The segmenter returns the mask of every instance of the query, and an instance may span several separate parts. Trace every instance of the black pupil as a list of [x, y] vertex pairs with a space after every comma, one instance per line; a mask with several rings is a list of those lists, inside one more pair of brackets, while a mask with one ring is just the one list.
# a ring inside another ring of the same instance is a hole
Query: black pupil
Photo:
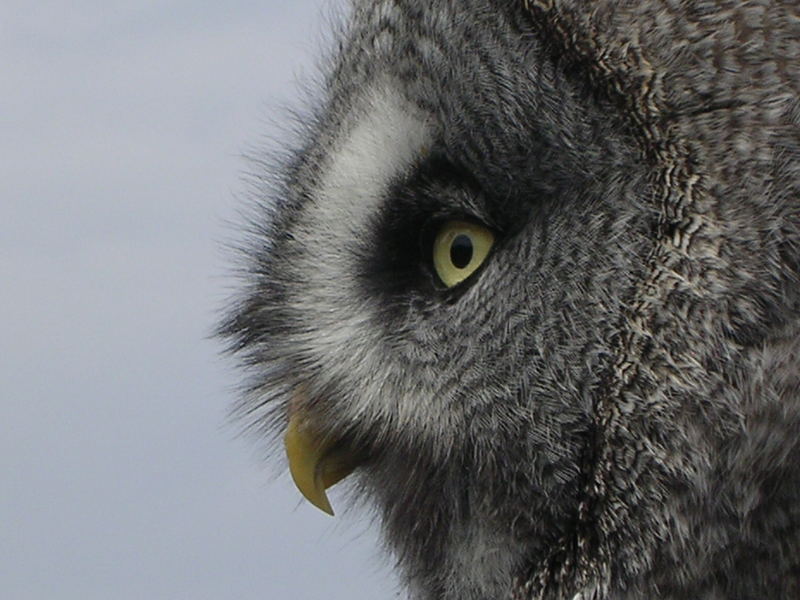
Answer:
[[464, 234], [459, 234], [452, 241], [450, 249], [450, 258], [453, 265], [457, 268], [462, 269], [470, 263], [473, 253], [473, 246], [471, 238]]

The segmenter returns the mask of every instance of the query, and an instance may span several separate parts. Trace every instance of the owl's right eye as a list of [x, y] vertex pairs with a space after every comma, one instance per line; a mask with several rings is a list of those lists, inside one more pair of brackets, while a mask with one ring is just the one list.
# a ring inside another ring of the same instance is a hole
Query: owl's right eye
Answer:
[[494, 235], [491, 230], [481, 225], [465, 221], [454, 220], [443, 223], [436, 235], [432, 248], [434, 269], [442, 283], [449, 288], [457, 285], [472, 275], [483, 263], [487, 257], [494, 243]]

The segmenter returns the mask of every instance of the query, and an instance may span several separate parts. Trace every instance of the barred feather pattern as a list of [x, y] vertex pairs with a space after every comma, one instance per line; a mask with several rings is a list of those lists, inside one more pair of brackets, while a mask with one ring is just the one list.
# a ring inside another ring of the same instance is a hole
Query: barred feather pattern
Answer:
[[[325, 434], [355, 449], [363, 459], [351, 486], [354, 495], [375, 505], [386, 540], [413, 598], [421, 600], [590, 600], [762, 598], [800, 598], [800, 104], [800, 12], [796, 2], [757, 0], [429, 0], [357, 0], [323, 69], [323, 81], [293, 148], [265, 174], [242, 247], [242, 286], [220, 329], [249, 377], [238, 411], [258, 433], [277, 435], [283, 430], [292, 389], [308, 389], [307, 410]], [[442, 290], [431, 269], [424, 231], [447, 218], [470, 218], [495, 230], [498, 242], [479, 272], [453, 291]]]

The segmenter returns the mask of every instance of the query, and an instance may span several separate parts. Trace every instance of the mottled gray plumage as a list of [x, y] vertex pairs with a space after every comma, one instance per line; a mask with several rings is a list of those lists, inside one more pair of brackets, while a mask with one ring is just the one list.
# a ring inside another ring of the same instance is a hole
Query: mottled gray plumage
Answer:
[[[243, 288], [222, 329], [249, 372], [249, 392], [239, 408], [250, 422], [271, 432], [284, 429], [291, 390], [305, 389], [303, 408], [325, 434], [359, 458], [356, 489], [378, 505], [387, 539], [414, 598], [428, 600], [800, 598], [800, 11], [797, 1], [741, 0], [526, 0], [357, 0], [330, 65], [315, 113], [252, 220]], [[494, 229], [498, 241], [481, 270], [457, 288], [443, 290], [432, 271], [425, 231], [431, 222], [467, 216]]]

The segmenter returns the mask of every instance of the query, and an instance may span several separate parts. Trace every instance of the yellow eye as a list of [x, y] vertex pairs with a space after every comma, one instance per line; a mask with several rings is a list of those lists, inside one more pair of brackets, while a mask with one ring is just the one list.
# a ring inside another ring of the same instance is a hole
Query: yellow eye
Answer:
[[490, 230], [480, 225], [463, 221], [450, 221], [443, 224], [436, 236], [433, 246], [433, 261], [436, 272], [443, 283], [448, 287], [453, 287], [467, 278], [484, 262], [494, 242], [494, 235]]

